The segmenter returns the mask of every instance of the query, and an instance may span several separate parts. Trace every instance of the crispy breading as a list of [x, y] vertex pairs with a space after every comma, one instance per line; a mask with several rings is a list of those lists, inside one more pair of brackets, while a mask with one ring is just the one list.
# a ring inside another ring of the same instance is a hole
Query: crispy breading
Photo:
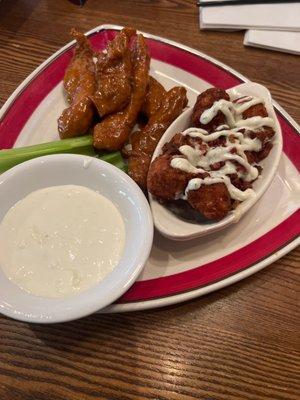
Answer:
[[192, 115], [191, 120], [191, 125], [195, 127], [202, 128], [209, 132], [213, 132], [217, 127], [221, 125], [226, 124], [226, 117], [220, 110], [216, 115], [208, 124], [203, 124], [200, 122], [200, 118], [203, 112], [208, 109], [217, 101], [222, 99], [226, 100], [230, 100], [229, 96], [225, 90], [217, 88], [211, 88], [198, 95], [197, 100], [194, 106]]
[[158, 157], [151, 163], [148, 174], [147, 179], [147, 187], [151, 194], [161, 200], [169, 201], [178, 199], [180, 195], [183, 195], [189, 180], [193, 178], [203, 178], [209, 175], [207, 174], [196, 174], [188, 173], [184, 171], [171, 167], [171, 161], [173, 156], [165, 153]]
[[199, 189], [195, 190], [190, 190], [188, 193], [187, 199], [190, 205], [200, 213], [210, 220], [218, 220], [224, 218], [228, 213], [231, 209], [231, 200], [230, 195], [227, 188], [225, 184], [221, 183], [216, 183], [211, 185], [202, 185]]

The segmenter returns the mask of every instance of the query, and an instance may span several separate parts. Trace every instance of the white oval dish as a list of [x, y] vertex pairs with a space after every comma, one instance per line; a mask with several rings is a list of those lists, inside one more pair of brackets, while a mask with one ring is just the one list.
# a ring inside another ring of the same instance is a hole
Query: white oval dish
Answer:
[[[237, 208], [229, 213], [225, 218], [217, 222], [195, 223], [185, 221], [177, 216], [165, 206], [161, 204], [149, 193], [149, 199], [155, 226], [161, 234], [170, 239], [181, 241], [188, 240], [207, 235], [225, 228], [231, 224], [238, 222], [243, 215], [255, 204], [268, 188], [274, 178], [279, 162], [282, 150], [282, 136], [281, 129], [272, 104], [272, 100], [270, 92], [263, 86], [257, 83], [249, 82], [237, 86], [226, 91], [232, 99], [248, 95], [259, 97], [263, 99], [268, 113], [275, 121], [275, 135], [273, 141], [273, 147], [268, 157], [259, 164], [264, 168], [261, 177], [254, 182], [253, 187], [257, 195], [239, 204]], [[192, 112], [192, 107], [181, 114], [170, 126], [165, 132], [157, 146], [152, 158], [152, 161], [161, 154], [162, 148], [175, 134], [183, 131], [188, 128]]]
[[88, 315], [110, 304], [123, 294], [132, 285], [142, 269], [149, 255], [152, 246], [153, 234], [153, 222], [149, 206], [143, 193], [131, 178], [114, 166], [98, 159], [81, 155], [61, 154], [41, 157], [23, 163], [13, 168], [1, 175], [0, 188], [1, 207], [0, 212], [0, 222], [9, 209], [18, 201], [35, 190], [50, 186], [71, 184], [85, 186], [98, 192], [113, 202], [120, 212], [124, 220], [126, 235], [124, 252], [120, 262], [110, 274], [101, 282], [79, 294], [68, 298], [57, 299], [34, 296], [24, 291], [10, 281], [4, 274], [0, 267], [0, 312], [10, 317], [28, 322], [49, 323], [68, 321]]

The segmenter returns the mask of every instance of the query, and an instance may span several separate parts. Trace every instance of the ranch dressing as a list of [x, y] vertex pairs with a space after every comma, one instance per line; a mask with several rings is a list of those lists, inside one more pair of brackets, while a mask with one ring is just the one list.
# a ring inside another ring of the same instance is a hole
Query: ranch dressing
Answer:
[[59, 298], [72, 296], [89, 288], [104, 279], [117, 265], [122, 257], [125, 241], [125, 227], [121, 214], [109, 199], [85, 187], [69, 185], [44, 188], [33, 192], [17, 203], [7, 212], [0, 225], [0, 266], [7, 277], [22, 289], [34, 295], [51, 298]]

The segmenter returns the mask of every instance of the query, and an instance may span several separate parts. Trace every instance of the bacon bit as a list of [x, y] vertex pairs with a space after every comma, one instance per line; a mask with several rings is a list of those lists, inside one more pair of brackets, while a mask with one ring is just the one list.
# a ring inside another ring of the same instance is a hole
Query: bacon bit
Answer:
[[200, 173], [195, 175], [191, 175], [191, 179], [197, 177], [195, 178], [205, 179], [206, 177], [210, 177], [210, 174], [207, 172], [203, 172], [205, 173]]
[[239, 164], [238, 164], [237, 168], [237, 172], [243, 173], [247, 172], [246, 171], [245, 167]]
[[239, 189], [243, 191], [247, 189], [252, 187], [252, 186], [251, 182], [247, 182], [238, 177], [238, 175], [236, 174], [228, 174], [230, 175], [226, 175], [230, 178], [232, 184]]
[[209, 141], [209, 146], [212, 147], [218, 147], [220, 146], [225, 147], [226, 144], [226, 140], [225, 136], [221, 136], [221, 137], [210, 142]]
[[236, 168], [237, 172], [243, 173], [247, 172], [246, 171], [245, 167], [241, 165], [238, 161], [234, 160], [231, 160], [231, 161], [235, 166], [236, 164]]

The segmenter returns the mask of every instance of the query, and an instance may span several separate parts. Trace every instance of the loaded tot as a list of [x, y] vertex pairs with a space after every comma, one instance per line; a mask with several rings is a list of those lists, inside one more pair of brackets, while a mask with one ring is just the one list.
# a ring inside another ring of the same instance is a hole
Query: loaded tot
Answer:
[[177, 203], [179, 207], [196, 211], [207, 220], [221, 220], [240, 203], [255, 195], [253, 184], [262, 172], [262, 167], [258, 164], [267, 157], [272, 148], [272, 140], [274, 136], [274, 120], [270, 118], [262, 99], [251, 96], [247, 96], [231, 99], [226, 91], [218, 88], [211, 88], [198, 96], [191, 118], [190, 127], [183, 132], [177, 134], [162, 148], [162, 154], [151, 163], [147, 179], [147, 185], [149, 192], [161, 202], [167, 205], [173, 205]]

